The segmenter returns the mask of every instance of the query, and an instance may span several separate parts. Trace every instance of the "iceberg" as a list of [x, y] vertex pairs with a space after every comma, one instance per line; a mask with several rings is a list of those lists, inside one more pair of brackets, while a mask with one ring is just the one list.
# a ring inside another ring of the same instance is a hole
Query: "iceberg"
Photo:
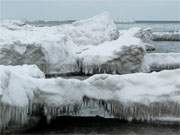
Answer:
[[16, 72], [10, 68], [5, 67], [0, 69], [0, 128], [2, 129], [12, 122], [22, 125], [28, 121], [32, 115], [39, 115], [43, 112], [47, 119], [48, 120], [54, 117], [66, 115], [75, 116], [94, 116], [99, 115], [106, 118], [107, 117], [131, 120], [153, 121], [155, 119], [175, 118], [180, 116], [180, 81], [179, 77], [180, 71], [179, 69], [175, 70], [147, 73], [140, 73], [121, 75], [115, 75], [103, 74], [95, 75], [85, 80], [69, 79], [56, 78], [52, 79], [39, 78], [35, 78], [30, 75], [21, 74], [21, 72], [17, 70]]

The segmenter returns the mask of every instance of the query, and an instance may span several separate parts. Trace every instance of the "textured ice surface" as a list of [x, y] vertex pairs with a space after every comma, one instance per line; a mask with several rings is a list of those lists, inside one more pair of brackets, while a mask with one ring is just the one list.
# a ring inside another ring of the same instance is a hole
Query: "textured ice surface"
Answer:
[[120, 73], [118, 74], [126, 73], [130, 73], [137, 72], [141, 71], [142, 64], [145, 52], [144, 45], [144, 44], [140, 39], [133, 36], [134, 30], [130, 29], [123, 34], [116, 40], [109, 42], [105, 42], [96, 46], [88, 46], [82, 51], [78, 53], [78, 56], [80, 60], [80, 65], [82, 72], [86, 74], [105, 73]]
[[14, 65], [31, 64], [35, 64], [42, 70], [46, 73], [59, 73], [78, 72], [87, 74], [104, 73], [128, 73], [137, 72], [141, 71], [141, 67], [143, 59], [145, 53], [144, 49], [144, 45], [149, 44], [150, 38], [150, 34], [148, 34], [148, 31], [144, 31], [139, 28], [133, 28], [126, 31], [120, 36], [115, 24], [112, 18], [107, 12], [101, 14], [94, 17], [88, 19], [75, 22], [71, 24], [67, 25], [48, 27], [37, 27], [25, 24], [22, 22], [3, 22], [0, 28], [0, 65]]
[[129, 120], [133, 119], [142, 120], [153, 120], [153, 118], [162, 117], [180, 117], [180, 77], [179, 79], [180, 70], [176, 70], [148, 73], [139, 73], [124, 75], [113, 75], [103, 74], [95, 75], [83, 81], [74, 79], [66, 79], [58, 78], [54, 79], [34, 78], [28, 75], [18, 73], [10, 68], [0, 69], [0, 110], [1, 127], [6, 126], [10, 122], [14, 121], [20, 124], [25, 122], [30, 115], [37, 114], [41, 110], [49, 118], [59, 115], [87, 116], [88, 115], [92, 116], [99, 115], [105, 117], [114, 117]]

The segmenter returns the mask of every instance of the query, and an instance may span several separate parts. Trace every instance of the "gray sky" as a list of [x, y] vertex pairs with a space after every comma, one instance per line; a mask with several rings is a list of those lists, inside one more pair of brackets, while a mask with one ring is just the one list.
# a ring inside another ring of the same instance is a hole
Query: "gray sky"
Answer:
[[180, 0], [0, 0], [0, 19], [11, 19], [34, 20], [59, 20], [76, 19], [80, 19], [89, 17], [105, 11], [107, 11], [111, 13], [115, 19], [119, 19], [120, 21], [139, 20], [180, 20]]

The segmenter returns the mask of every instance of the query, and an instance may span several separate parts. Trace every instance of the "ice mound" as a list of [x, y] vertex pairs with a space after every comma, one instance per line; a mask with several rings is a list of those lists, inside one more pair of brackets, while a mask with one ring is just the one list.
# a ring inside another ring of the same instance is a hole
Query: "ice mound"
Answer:
[[129, 73], [140, 72], [141, 70], [143, 60], [145, 52], [144, 46], [140, 39], [136, 38], [131, 35], [133, 33], [130, 29], [122, 35], [116, 40], [110, 42], [106, 42], [98, 45], [96, 46], [92, 46], [86, 47], [83, 51], [78, 54], [80, 61], [81, 72], [85, 73], [85, 74], [106, 73], [119, 73], [117, 74]]
[[153, 35], [153, 40], [156, 41], [180, 41], [180, 32], [154, 32]]
[[1, 129], [11, 122], [15, 122], [22, 124], [27, 121], [30, 116], [37, 115], [39, 111], [42, 112], [49, 118], [56, 116], [67, 115], [79, 116], [90, 115], [94, 116], [99, 114], [103, 117], [112, 117], [129, 120], [133, 119], [140, 120], [153, 120], [154, 118], [169, 117], [180, 117], [180, 77], [179, 79], [180, 70], [163, 71], [158, 73], [154, 72], [149, 74], [145, 73], [140, 73], [124, 75], [115, 75], [101, 74], [93, 76], [83, 81], [72, 79], [66, 79], [58, 78], [54, 79], [34, 78], [27, 76], [21, 75], [21, 72], [15, 72], [11, 69], [1, 68], [0, 71], [0, 125]]
[[[124, 73], [139, 72], [142, 64], [142, 60], [145, 52], [144, 49], [144, 40], [140, 41], [138, 35], [136, 38], [135, 34], [140, 30], [131, 29], [127, 31], [120, 37], [117, 29], [112, 18], [107, 12], [96, 16], [89, 19], [78, 21], [72, 24], [59, 26], [45, 27], [37, 27], [29, 25], [17, 26], [18, 29], [14, 29], [12, 30], [4, 26], [0, 26], [0, 65], [14, 65], [31, 64], [35, 64], [44, 72], [48, 74], [55, 73], [61, 74], [62, 73], [70, 73], [75, 72], [88, 74], [103, 73]], [[13, 25], [14, 28], [17, 25]]]
[[166, 69], [173, 69], [180, 68], [180, 54], [178, 53], [148, 53], [150, 54], [146, 54], [144, 58], [144, 65], [146, 68], [147, 70], [149, 67], [149, 71], [158, 71]]
[[72, 28], [68, 26], [66, 33], [67, 31], [67, 33], [77, 45], [96, 45], [104, 42], [105, 41], [109, 41], [117, 39], [119, 37], [119, 33], [115, 24], [112, 17], [111, 16], [108, 12], [105, 12], [103, 13], [88, 19], [84, 20], [77, 21], [72, 24]]

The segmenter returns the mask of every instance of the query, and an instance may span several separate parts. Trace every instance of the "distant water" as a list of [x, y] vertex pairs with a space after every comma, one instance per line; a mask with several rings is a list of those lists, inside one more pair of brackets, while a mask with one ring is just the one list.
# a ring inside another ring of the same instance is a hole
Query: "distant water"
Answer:
[[153, 52], [158, 53], [172, 53], [170, 52], [176, 53], [180, 53], [180, 42], [178, 41], [157, 41], [152, 43], [155, 45], [156, 50]]
[[[179, 31], [180, 29], [180, 22], [168, 22], [170, 21], [164, 22], [157, 22], [148, 21], [144, 22], [134, 22], [130, 23], [116, 22], [116, 23], [118, 27], [118, 29], [124, 30], [128, 29], [132, 27], [151, 28], [152, 28], [152, 31], [157, 32], [170, 32]], [[70, 24], [74, 22], [76, 20], [69, 20], [65, 21], [28, 21], [24, 23], [29, 24], [31, 25], [43, 27], [44, 26], [56, 26], [66, 24]]]
[[172, 22], [174, 23], [166, 22], [147, 22], [137, 23], [133, 22], [135, 23], [117, 23], [118, 28], [122, 30], [125, 30], [130, 28], [133, 27], [149, 28], [151, 28], [153, 32], [173, 32], [180, 31], [180, 22]]
[[37, 127], [25, 132], [26, 134], [31, 135], [35, 134], [48, 135], [58, 135], [63, 133], [66, 134], [105, 134], [110, 135], [108, 134], [127, 135], [180, 135], [180, 125], [171, 125], [151, 124], [136, 122], [130, 123], [132, 122], [121, 121], [117, 119], [106, 119], [98, 117], [68, 117], [64, 116], [66, 117], [60, 117], [53, 120], [52, 120], [50, 126], [48, 123], [48, 125], [40, 123]]
[[50, 26], [48, 27], [55, 26], [66, 24], [72, 24], [70, 23], [74, 22], [74, 20], [60, 21], [45, 21], [39, 20], [41, 21], [27, 21], [24, 23], [32, 25], [39, 27]]
[[[175, 32], [180, 31], [180, 22], [144, 22], [140, 23], [117, 23], [118, 29], [123, 30], [129, 29], [129, 28], [133, 27], [150, 28], [154, 32]], [[154, 41], [153, 43], [156, 49], [154, 52], [157, 53], [168, 53], [172, 52], [176, 53], [180, 53], [180, 42], [178, 41]]]

